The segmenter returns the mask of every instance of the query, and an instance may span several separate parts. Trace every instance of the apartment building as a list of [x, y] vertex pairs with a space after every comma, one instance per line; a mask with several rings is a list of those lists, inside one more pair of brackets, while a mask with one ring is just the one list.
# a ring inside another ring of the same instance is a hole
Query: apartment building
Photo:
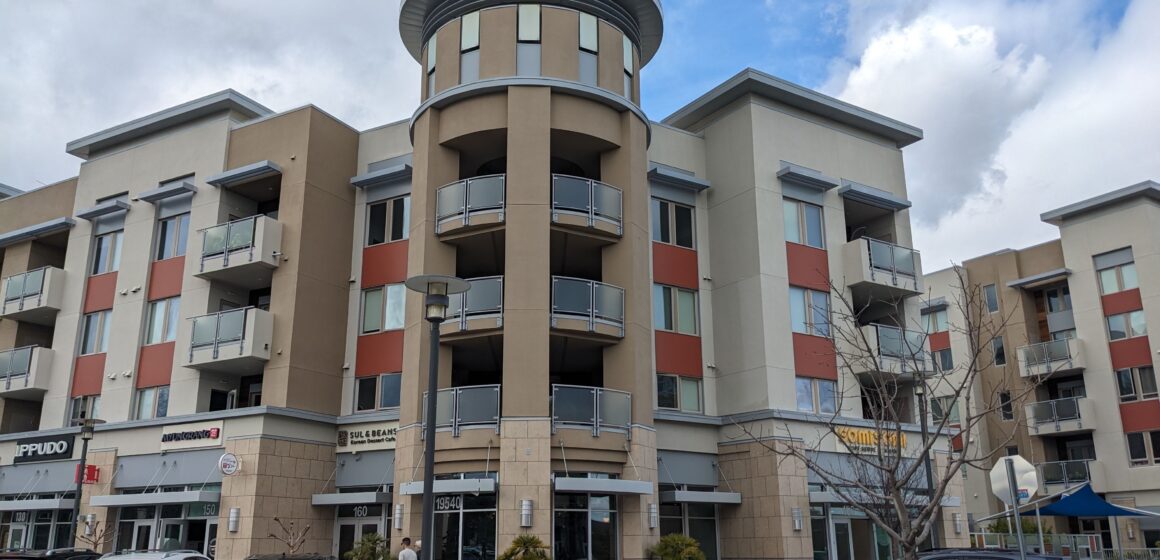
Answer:
[[[1160, 512], [1160, 469], [1154, 449], [1160, 446], [1160, 411], [1154, 365], [1160, 346], [1155, 308], [1160, 304], [1160, 237], [1155, 223], [1160, 214], [1160, 186], [1152, 180], [1112, 191], [1042, 214], [1042, 221], [1059, 227], [1060, 238], [1024, 249], [1006, 249], [964, 261], [958, 271], [950, 269], [926, 275], [932, 298], [924, 305], [924, 313], [943, 315], [936, 323], [949, 326], [946, 346], [953, 355], [965, 356], [967, 339], [954, 325], [962, 325], [962, 306], [938, 307], [962, 291], [961, 280], [982, 297], [981, 321], [993, 321], [998, 328], [975, 394], [999, 396], [1001, 408], [976, 435], [981, 449], [1005, 448], [998, 455], [1019, 453], [1038, 466], [1043, 496], [1085, 483], [1112, 503]], [[1145, 519], [1121, 518], [1119, 535], [1113, 535], [1113, 524], [1107, 518], [1053, 518], [1046, 521], [1058, 533], [1098, 535], [1104, 548], [1152, 548], [1160, 538], [1160, 523]], [[967, 473], [965, 506], [974, 518], [1002, 511], [1002, 506], [992, 497], [985, 473]]]
[[[76, 421], [101, 418], [88, 451], [78, 533], [105, 550], [180, 546], [229, 560], [284, 551], [283, 524], [305, 532], [302, 551], [341, 555], [366, 533], [418, 538], [422, 515], [423, 429], [429, 337], [420, 295], [407, 291], [403, 280], [424, 273], [466, 278], [472, 289], [453, 298], [440, 333], [435, 449], [436, 558], [492, 558], [520, 533], [536, 534], [562, 559], [642, 558], [662, 534], [693, 535], [710, 558], [891, 558], [890, 541], [800, 462], [778, 459], [762, 442], [810, 446], [834, 469], [850, 469], [857, 444], [827, 435], [829, 422], [874, 437], [868, 377], [888, 373], [905, 397], [896, 405], [912, 450], [920, 443], [914, 375], [902, 364], [921, 320], [922, 266], [912, 244], [901, 148], [922, 139], [921, 130], [756, 71], [747, 69], [659, 122], [640, 110], [640, 71], [659, 48], [663, 25], [659, 4], [651, 0], [520, 3], [405, 0], [399, 31], [423, 73], [421, 103], [410, 119], [359, 132], [313, 105], [276, 113], [233, 91], [220, 92], [75, 140], [65, 149], [83, 160], [77, 178], [0, 201], [4, 305], [1, 315], [0, 536], [8, 547], [67, 544], [79, 449]], [[873, 367], [840, 367], [834, 330], [855, 329], [874, 341]], [[955, 484], [944, 501], [939, 540], [951, 546], [966, 541], [962, 488]], [[849, 301], [864, 311], [835, 325], [836, 301]]]

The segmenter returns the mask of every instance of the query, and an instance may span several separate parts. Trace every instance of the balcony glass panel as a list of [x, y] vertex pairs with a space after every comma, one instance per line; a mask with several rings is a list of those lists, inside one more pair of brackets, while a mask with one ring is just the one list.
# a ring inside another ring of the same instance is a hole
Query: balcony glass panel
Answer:
[[451, 426], [454, 415], [454, 389], [444, 389], [437, 392], [436, 409], [436, 427], [442, 427]]
[[553, 310], [560, 313], [587, 315], [591, 312], [591, 283], [583, 280], [564, 278], [553, 278]]
[[246, 309], [238, 309], [220, 313], [217, 338], [219, 342], [224, 342], [241, 340], [244, 334]]
[[1071, 461], [1063, 461], [1044, 463], [1040, 465], [1040, 470], [1043, 479], [1046, 484], [1063, 484], [1072, 485], [1088, 481], [1090, 477], [1087, 460], [1075, 460]]
[[195, 347], [201, 346], [212, 345], [216, 339], [217, 319], [217, 314], [193, 318], [191, 345]]
[[494, 175], [492, 176], [480, 177], [469, 180], [467, 189], [468, 209], [474, 211], [502, 208], [504, 203], [504, 175]]
[[590, 196], [589, 181], [583, 178], [560, 175], [553, 175], [553, 207], [559, 209], [587, 213], [589, 209]]
[[628, 430], [631, 414], [631, 395], [624, 392], [600, 389], [600, 418], [602, 426], [624, 429]]
[[914, 251], [897, 245], [893, 247], [893, 258], [895, 270], [900, 274], [915, 277]]
[[622, 218], [622, 194], [620, 190], [602, 183], [594, 182], [593, 187], [593, 210], [596, 215], [619, 222]]
[[868, 239], [870, 255], [870, 262], [872, 267], [887, 270], [891, 270], [892, 266], [893, 250], [891, 245], [884, 242], [872, 239]]
[[481, 424], [493, 424], [497, 422], [499, 417], [500, 397], [500, 392], [497, 386], [480, 386], [476, 387], [463, 387], [458, 389], [458, 421], [460, 425]]
[[465, 311], [467, 315], [494, 313], [499, 313], [502, 309], [503, 286], [501, 277], [471, 280], [471, 288], [464, 294], [466, 302]]
[[1050, 341], [1027, 346], [1022, 348], [1024, 360], [1027, 365], [1040, 365], [1058, 361], [1069, 360], [1071, 357], [1069, 344], [1067, 339]]
[[1080, 419], [1079, 398], [1065, 398], [1049, 401], [1044, 401], [1032, 404], [1031, 407], [1032, 419], [1034, 423], [1048, 423], [1060, 421]]
[[31, 357], [34, 347], [24, 347], [0, 352], [0, 375], [5, 377], [26, 375], [30, 369]]
[[1078, 401], [1075, 397], [1053, 401], [1055, 408], [1054, 413], [1057, 420], [1071, 420], [1078, 419], [1080, 416]]
[[204, 230], [203, 239], [203, 256], [209, 256], [224, 253], [226, 249], [228, 234], [228, 224], [222, 224]]
[[869, 246], [870, 263], [873, 268], [889, 271], [898, 274], [914, 277], [916, 273], [916, 269], [914, 257], [916, 252], [911, 249], [874, 239], [866, 238]]
[[5, 301], [13, 301], [21, 298], [23, 293], [24, 279], [24, 274], [7, 277], [5, 291]]
[[256, 217], [252, 217], [233, 222], [228, 225], [228, 249], [232, 251], [247, 248], [253, 245]]
[[553, 409], [553, 415], [556, 422], [563, 423], [591, 425], [595, 424], [594, 409], [595, 388], [586, 387], [554, 386]]
[[901, 329], [879, 325], [881, 326], [876, 326], [878, 339], [879, 354], [883, 356], [900, 357], [904, 357]]
[[465, 203], [466, 181], [459, 181], [461, 182], [452, 183], [441, 188], [437, 192], [436, 213], [439, 220], [463, 214], [465, 210]]
[[595, 283], [595, 315], [599, 318], [616, 322], [623, 322], [624, 314], [624, 291], [619, 288], [604, 284]]

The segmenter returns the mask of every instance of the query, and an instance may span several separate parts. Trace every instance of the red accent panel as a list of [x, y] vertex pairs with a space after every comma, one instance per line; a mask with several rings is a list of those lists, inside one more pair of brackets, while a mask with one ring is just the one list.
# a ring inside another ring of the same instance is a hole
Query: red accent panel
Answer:
[[959, 424], [948, 424], [947, 427], [954, 431], [956, 435], [952, 436], [951, 442], [952, 444], [952, 450], [957, 451], [963, 451], [963, 441], [961, 427]]
[[660, 373], [669, 373], [698, 378], [703, 377], [702, 361], [701, 338], [697, 336], [661, 331], [655, 331], [656, 370]]
[[175, 342], [168, 342], [140, 347], [137, 380], [137, 388], [142, 388], [169, 385], [171, 379]]
[[100, 395], [104, 374], [106, 353], [83, 355], [76, 358], [73, 375], [72, 392], [73, 397], [96, 395]]
[[392, 330], [379, 333], [359, 336], [357, 342], [357, 352], [355, 373], [356, 377], [369, 376], [402, 371], [403, 338], [404, 330]]
[[408, 247], [408, 240], [403, 240], [364, 248], [362, 261], [361, 286], [365, 288], [404, 282], [407, 277]]
[[1124, 433], [1144, 431], [1160, 430], [1160, 400], [1151, 400], [1120, 404], [1120, 413]]
[[695, 290], [699, 288], [699, 276], [697, 262], [697, 252], [693, 250], [668, 244], [653, 242], [653, 280], [658, 283]]
[[1105, 316], [1109, 316], [1128, 312], [1143, 309], [1141, 295], [1139, 289], [1131, 289], [1102, 296], [1101, 299]]
[[180, 295], [183, 281], [185, 260], [184, 256], [152, 262], [151, 268], [148, 293], [148, 302]]
[[99, 275], [91, 276], [87, 279], [87, 284], [83, 309], [84, 313], [109, 309], [113, 307], [114, 298], [116, 291], [117, 272], [111, 272]]
[[1119, 340], [1110, 342], [1109, 346], [1113, 368], [1118, 369], [1148, 365], [1152, 364], [1148, 336], [1141, 336], [1128, 339]]
[[829, 293], [830, 289], [827, 251], [796, 243], [786, 242], [787, 254], [788, 280], [791, 285], [808, 288]]
[[938, 351], [950, 348], [949, 331], [940, 331], [940, 332], [929, 333], [928, 340], [931, 351]]
[[798, 333], [793, 333], [793, 343], [795, 370], [796, 376], [833, 380], [837, 380], [837, 365], [836, 354], [832, 339]]

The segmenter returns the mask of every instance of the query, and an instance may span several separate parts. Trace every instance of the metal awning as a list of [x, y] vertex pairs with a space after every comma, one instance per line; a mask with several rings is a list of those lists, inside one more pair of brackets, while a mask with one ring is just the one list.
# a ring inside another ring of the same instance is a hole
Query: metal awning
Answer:
[[394, 165], [351, 178], [350, 181], [352, 185], [358, 188], [366, 188], [394, 182], [409, 178], [412, 176], [412, 164], [408, 162]]
[[77, 213], [77, 217], [83, 219], [91, 221], [110, 214], [123, 211], [128, 211], [130, 207], [128, 202], [119, 198], [115, 198], [100, 203], [92, 207], [82, 210]]
[[839, 184], [838, 180], [825, 175], [819, 171], [805, 167], [782, 161], [782, 166], [777, 173], [777, 177], [782, 180], [789, 181], [808, 187], [824, 191], [837, 187]]
[[685, 491], [665, 491], [660, 493], [660, 500], [664, 502], [687, 503], [714, 504], [740, 504], [742, 500], [741, 494], [736, 492]]
[[[496, 493], [496, 481], [491, 478], [470, 478], [462, 479], [434, 480], [433, 489], [435, 494], [482, 493]], [[423, 491], [423, 480], [403, 483], [399, 486], [400, 494], [405, 495], [421, 495]]]
[[200, 490], [196, 491], [166, 492], [152, 492], [133, 494], [118, 494], [91, 497], [91, 505], [101, 507], [116, 507], [179, 504], [198, 502], [220, 502], [221, 493], [217, 491], [209, 491]]
[[206, 179], [206, 183], [222, 188], [226, 188], [252, 181], [281, 174], [282, 170], [278, 165], [267, 160], [257, 162], [222, 172]]
[[70, 510], [74, 508], [75, 500], [71, 499], [27, 499], [25, 500], [16, 500], [0, 501], [0, 512], [35, 510]]
[[892, 211], [899, 211], [911, 207], [911, 201], [898, 197], [887, 191], [844, 179], [838, 192], [841, 197], [871, 206]]
[[1014, 280], [1007, 283], [1007, 287], [1016, 288], [1032, 288], [1064, 279], [1071, 274], [1070, 269], [1063, 268], [1056, 269]]
[[153, 189], [141, 192], [136, 196], [140, 200], [155, 204], [163, 200], [173, 197], [195, 192], [197, 190], [195, 185], [187, 181], [178, 181]]
[[[831, 491], [810, 491], [809, 498], [811, 503], [838, 504], [843, 504], [848, 503], [850, 499], [855, 499], [861, 502], [869, 502], [875, 499], [870, 497], [860, 495], [863, 493], [853, 490], [849, 490], [845, 492], [845, 498], [841, 497], [837, 492]], [[961, 497], [944, 495], [940, 501], [940, 507], [960, 507], [962, 502]], [[925, 505], [930, 500], [926, 496], [918, 495], [913, 495], [907, 499], [914, 505]]]
[[386, 504], [391, 503], [392, 497], [390, 493], [382, 492], [351, 492], [347, 493], [336, 493], [312, 494], [312, 505], [317, 506], [331, 506], [365, 504]]
[[710, 182], [691, 173], [683, 172], [674, 168], [655, 163], [651, 163], [647, 174], [650, 180], [669, 185], [683, 188], [699, 192], [707, 189], [711, 186]]
[[923, 302], [920, 310], [921, 314], [928, 314], [947, 309], [949, 307], [949, 303], [945, 297], [939, 296]]
[[630, 495], [651, 495], [653, 491], [653, 483], [646, 481], [599, 478], [580, 478], [556, 477], [554, 483], [555, 491], [563, 493], [584, 493]]
[[0, 235], [0, 249], [17, 243], [31, 240], [61, 232], [66, 231], [75, 225], [75, 221], [67, 217], [62, 217], [8, 232]]

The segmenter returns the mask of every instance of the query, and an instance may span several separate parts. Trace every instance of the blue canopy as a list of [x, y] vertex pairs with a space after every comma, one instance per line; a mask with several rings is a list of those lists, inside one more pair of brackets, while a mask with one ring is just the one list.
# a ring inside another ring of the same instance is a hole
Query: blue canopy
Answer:
[[[1038, 509], [1039, 515], [1077, 517], [1109, 517], [1132, 516], [1160, 516], [1148, 511], [1114, 505], [1104, 500], [1091, 489], [1090, 484], [1085, 484], [1074, 492], [1049, 505]], [[1022, 513], [1022, 515], [1034, 515], [1037, 510], [1031, 509]]]

